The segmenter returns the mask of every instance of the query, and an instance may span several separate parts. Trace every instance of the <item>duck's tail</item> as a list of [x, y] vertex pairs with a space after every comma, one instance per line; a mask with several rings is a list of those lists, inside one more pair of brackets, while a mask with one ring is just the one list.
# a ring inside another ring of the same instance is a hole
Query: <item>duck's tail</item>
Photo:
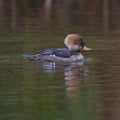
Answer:
[[34, 55], [22, 55], [24, 59], [35, 60], [36, 60], [36, 56]]

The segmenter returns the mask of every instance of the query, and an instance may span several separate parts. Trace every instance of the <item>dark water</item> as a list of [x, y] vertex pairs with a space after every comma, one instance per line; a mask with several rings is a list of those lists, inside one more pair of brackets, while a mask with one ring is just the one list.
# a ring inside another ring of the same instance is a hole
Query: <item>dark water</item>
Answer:
[[[118, 42], [115, 47], [114, 44], [110, 43], [108, 38], [100, 38], [88, 37], [86, 38], [89, 42], [88, 46], [92, 47], [93, 51], [86, 52], [82, 53], [85, 57], [86, 61], [82, 63], [76, 63], [68, 65], [57, 65], [54, 63], [45, 63], [44, 65], [40, 65], [40, 63], [34, 62], [27, 62], [22, 59], [21, 54], [26, 53], [33, 53], [30, 48], [37, 50], [37, 45], [31, 46], [33, 45], [32, 40], [28, 42], [21, 41], [22, 38], [19, 36], [13, 37], [11, 41], [11, 35], [3, 41], [3, 37], [0, 43], [1, 47], [0, 58], [0, 110], [0, 120], [11, 120], [18, 119], [16, 120], [26, 119], [30, 120], [37, 119], [48, 120], [52, 119], [53, 120], [60, 119], [62, 120], [67, 119], [74, 120], [72, 119], [80, 120], [78, 119], [93, 120], [99, 120], [108, 119], [112, 120], [115, 119], [119, 119], [119, 112], [120, 108], [119, 104], [120, 98], [120, 64], [119, 62], [120, 58]], [[112, 37], [113, 41], [119, 41], [119, 38]], [[99, 43], [91, 42], [94, 38]], [[38, 44], [39, 48], [43, 48], [42, 44]], [[105, 39], [109, 44], [103, 44]], [[20, 41], [16, 41], [15, 38], [20, 39]], [[43, 45], [44, 45], [46, 41], [42, 41]], [[59, 42], [64, 41], [59, 39], [58, 39]], [[55, 44], [51, 40], [51, 44]], [[40, 36], [39, 39], [44, 39], [42, 38]], [[39, 43], [39, 40], [35, 41]], [[59, 47], [59, 44], [55, 46]], [[25, 45], [29, 44], [29, 46]]]
[[[80, 13], [84, 15], [84, 19], [88, 13], [91, 17], [92, 12], [89, 10], [94, 11], [94, 7], [86, 10], [88, 3], [83, 1], [81, 2], [82, 6], [76, 3], [77, 7], [72, 6], [73, 2], [72, 0], [69, 4], [67, 0], [59, 2], [53, 2], [52, 7], [52, 14], [53, 15], [49, 14], [47, 19], [39, 17], [31, 13], [37, 13], [39, 9], [43, 15], [42, 9], [44, 5], [44, 1], [38, 4], [32, 4], [27, 1], [25, 2], [21, 0], [18, 8], [18, 2], [16, 8], [12, 8], [17, 10], [17, 13], [13, 13], [13, 20], [11, 21], [9, 13], [1, 18], [7, 20], [0, 23], [1, 28], [0, 41], [0, 120], [75, 120], [120, 120], [120, 101], [120, 47], [119, 24], [115, 28], [116, 21], [118, 21], [120, 17], [115, 14], [116, 18], [111, 22], [109, 27], [105, 24], [100, 23], [102, 18], [96, 13], [92, 14], [93, 18], [96, 22], [92, 22], [92, 17], [90, 21], [81, 19], [76, 16]], [[40, 63], [31, 61], [31, 62], [26, 61], [20, 56], [26, 53], [32, 54], [41, 49], [52, 47], [64, 47], [63, 42], [65, 35], [72, 32], [82, 33], [85, 40], [87, 46], [93, 48], [94, 50], [82, 53], [86, 60], [86, 61], [77, 63], [64, 65], [52, 63], [46, 63], [41, 65]], [[15, 0], [12, 1], [12, 4], [8, 1], [4, 2], [4, 0], [3, 1], [0, 8], [4, 12], [9, 10], [11, 6], [7, 7], [4, 6], [9, 5], [14, 5]], [[73, 11], [72, 13], [67, 15], [61, 5], [67, 6], [67, 10]], [[119, 12], [117, 1], [113, 2], [115, 7]], [[74, 20], [69, 16], [73, 16], [78, 19]], [[65, 15], [69, 17], [65, 17], [65, 21], [61, 21]], [[101, 12], [100, 11], [102, 7], [100, 6], [97, 12]], [[96, 5], [101, 2], [96, 0]], [[107, 18], [103, 21], [106, 23]], [[25, 5], [23, 7], [22, 1]], [[21, 9], [21, 7], [25, 8], [27, 9]], [[110, 7], [111, 10], [115, 10], [114, 9]], [[62, 12], [62, 19], [60, 17]], [[44, 21], [44, 19], [48, 20], [49, 21]], [[7, 8], [3, 10], [3, 7]], [[50, 22], [48, 19], [50, 16]], [[39, 18], [41, 21], [38, 22]], [[20, 14], [23, 12], [25, 14]], [[73, 0], [77, 2], [77, 0]], [[98, 5], [102, 5], [102, 3]], [[53, 10], [57, 10], [56, 12]], [[81, 13], [80, 11], [84, 11]], [[85, 24], [89, 23], [89, 25]], [[36, 24], [35, 19], [37, 22]]]

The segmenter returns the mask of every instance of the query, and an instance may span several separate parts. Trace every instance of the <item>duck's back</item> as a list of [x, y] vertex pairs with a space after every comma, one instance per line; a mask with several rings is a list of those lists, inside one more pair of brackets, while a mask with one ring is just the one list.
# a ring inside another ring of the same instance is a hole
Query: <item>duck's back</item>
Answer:
[[47, 55], [60, 57], [65, 58], [69, 58], [71, 55], [70, 51], [68, 49], [64, 48], [48, 48], [50, 49], [43, 50], [36, 53], [37, 54]]

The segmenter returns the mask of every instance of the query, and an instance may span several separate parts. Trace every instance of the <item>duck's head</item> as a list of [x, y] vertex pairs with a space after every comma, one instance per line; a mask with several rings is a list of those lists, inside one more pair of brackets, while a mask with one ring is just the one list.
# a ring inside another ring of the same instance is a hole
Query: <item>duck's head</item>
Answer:
[[67, 35], [64, 41], [64, 43], [68, 48], [70, 52], [77, 52], [89, 50], [91, 49], [86, 47], [82, 37], [80, 35], [76, 34], [70, 34], [68, 35]]

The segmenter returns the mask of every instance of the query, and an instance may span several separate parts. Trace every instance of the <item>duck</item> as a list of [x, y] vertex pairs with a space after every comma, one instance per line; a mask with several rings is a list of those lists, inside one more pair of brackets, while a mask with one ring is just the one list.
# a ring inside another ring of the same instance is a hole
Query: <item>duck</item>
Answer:
[[80, 53], [83, 51], [87, 51], [92, 49], [87, 47], [86, 48], [85, 43], [82, 37], [83, 36], [81, 36], [78, 34], [70, 34], [66, 36], [64, 40], [64, 44], [65, 44], [67, 48], [50, 48], [43, 50], [38, 51], [38, 52], [33, 55], [23, 55], [24, 58], [30, 60], [42, 61], [51, 62], [76, 62], [83, 61], [84, 58], [82, 54]]

